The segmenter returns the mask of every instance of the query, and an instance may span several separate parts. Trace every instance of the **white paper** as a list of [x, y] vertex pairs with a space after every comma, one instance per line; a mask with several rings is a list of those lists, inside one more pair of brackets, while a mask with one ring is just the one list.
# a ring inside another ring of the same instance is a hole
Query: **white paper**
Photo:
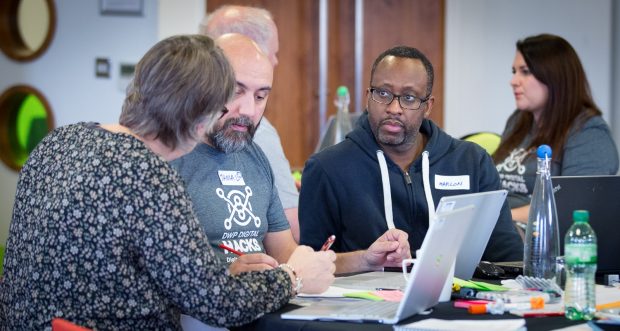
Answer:
[[302, 293], [298, 294], [298, 297], [311, 297], [332, 298], [343, 298], [345, 293], [351, 293], [356, 291], [349, 288], [345, 288], [334, 286], [330, 286], [325, 292], [318, 294], [310, 294]]
[[452, 331], [482, 330], [491, 331], [507, 331], [524, 329], [525, 325], [525, 319], [481, 320], [444, 320], [431, 318], [420, 321], [404, 325], [394, 326], [394, 331], [421, 330]]
[[607, 304], [616, 302], [620, 302], [620, 286], [606, 286], [597, 284], [595, 287], [596, 295], [596, 305]]

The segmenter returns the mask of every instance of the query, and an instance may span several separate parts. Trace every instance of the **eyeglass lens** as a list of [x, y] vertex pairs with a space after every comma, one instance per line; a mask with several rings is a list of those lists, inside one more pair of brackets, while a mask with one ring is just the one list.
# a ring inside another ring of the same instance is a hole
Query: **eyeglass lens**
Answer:
[[422, 100], [419, 98], [412, 95], [396, 95], [390, 92], [385, 90], [377, 89], [373, 88], [371, 91], [371, 96], [374, 101], [384, 104], [388, 105], [396, 98], [397, 98], [401, 107], [405, 109], [416, 110], [421, 106]]

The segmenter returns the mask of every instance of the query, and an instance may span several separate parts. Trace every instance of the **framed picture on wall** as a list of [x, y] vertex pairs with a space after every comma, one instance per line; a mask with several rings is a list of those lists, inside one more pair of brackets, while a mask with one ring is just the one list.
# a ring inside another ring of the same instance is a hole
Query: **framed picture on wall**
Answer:
[[133, 16], [143, 16], [143, 0], [100, 0], [100, 15], [108, 15]]

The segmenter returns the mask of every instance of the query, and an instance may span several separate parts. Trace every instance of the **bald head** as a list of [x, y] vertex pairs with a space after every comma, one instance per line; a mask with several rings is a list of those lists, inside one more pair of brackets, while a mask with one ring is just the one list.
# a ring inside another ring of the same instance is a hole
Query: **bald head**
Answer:
[[247, 75], [265, 82], [269, 82], [270, 87], [273, 79], [273, 68], [269, 60], [256, 43], [248, 37], [237, 33], [230, 34], [224, 34], [215, 40], [216, 43], [223, 51], [234, 70], [236, 77], [239, 78]]
[[274, 66], [278, 63], [277, 54], [279, 50], [278, 31], [271, 15], [267, 10], [261, 8], [233, 5], [225, 5], [220, 7], [204, 18], [199, 27], [200, 33], [207, 35], [215, 39], [227, 33], [238, 33], [247, 36], [256, 42], [261, 49], [266, 55]]

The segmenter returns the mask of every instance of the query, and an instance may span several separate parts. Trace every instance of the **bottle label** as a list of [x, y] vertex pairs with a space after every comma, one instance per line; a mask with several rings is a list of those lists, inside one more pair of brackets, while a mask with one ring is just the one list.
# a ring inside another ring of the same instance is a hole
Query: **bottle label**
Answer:
[[593, 264], [597, 263], [597, 244], [566, 244], [565, 247], [565, 262], [568, 264], [578, 264], [580, 263]]

